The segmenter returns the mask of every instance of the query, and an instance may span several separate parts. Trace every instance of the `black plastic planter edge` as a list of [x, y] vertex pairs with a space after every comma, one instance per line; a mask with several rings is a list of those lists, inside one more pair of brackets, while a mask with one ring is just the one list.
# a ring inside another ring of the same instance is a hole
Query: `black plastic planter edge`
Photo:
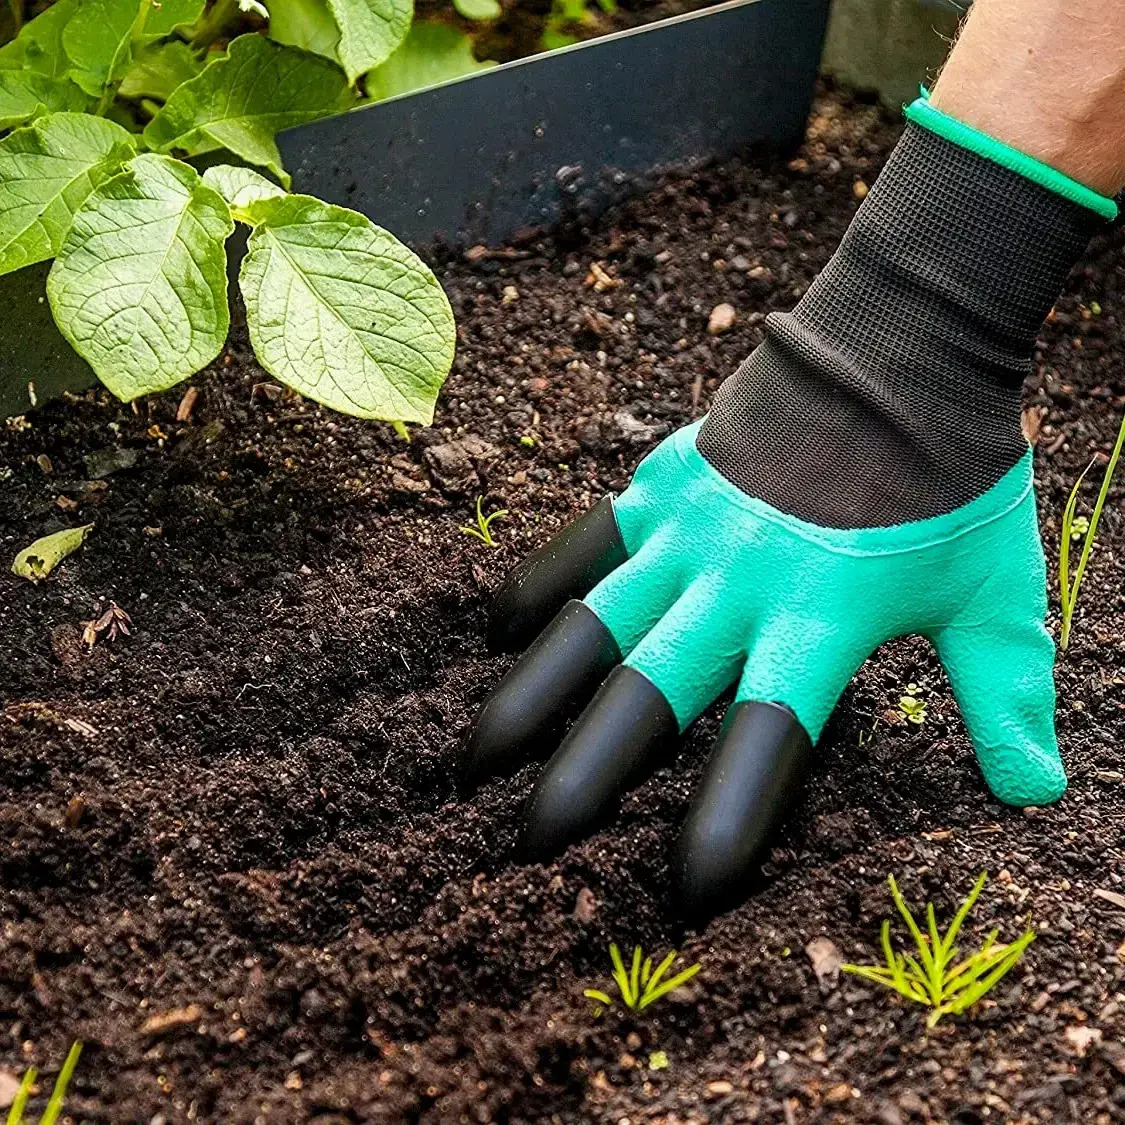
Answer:
[[[622, 197], [645, 187], [654, 173], [758, 147], [781, 151], [799, 143], [806, 120], [827, 19], [828, 0], [733, 0], [718, 6], [508, 64], [295, 129], [278, 137], [284, 161], [293, 174], [293, 189], [360, 210], [425, 255], [437, 243], [453, 246], [504, 242], [523, 229], [592, 218]], [[92, 386], [93, 374], [57, 331], [44, 294], [48, 262], [0, 277], [0, 418], [25, 412], [37, 402]]]

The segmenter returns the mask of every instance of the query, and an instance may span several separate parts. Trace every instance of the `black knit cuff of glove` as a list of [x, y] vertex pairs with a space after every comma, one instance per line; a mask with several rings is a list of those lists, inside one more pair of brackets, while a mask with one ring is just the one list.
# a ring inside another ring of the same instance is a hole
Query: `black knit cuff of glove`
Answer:
[[791, 313], [768, 316], [763, 344], [723, 386], [697, 440], [700, 453], [738, 488], [800, 518], [832, 528], [887, 526], [946, 513], [988, 490], [1028, 449], [1020, 430], [1020, 387], [1029, 370], [1037, 331], [1094, 231], [1105, 224], [1098, 216], [1019, 175], [910, 123], [827, 267]]

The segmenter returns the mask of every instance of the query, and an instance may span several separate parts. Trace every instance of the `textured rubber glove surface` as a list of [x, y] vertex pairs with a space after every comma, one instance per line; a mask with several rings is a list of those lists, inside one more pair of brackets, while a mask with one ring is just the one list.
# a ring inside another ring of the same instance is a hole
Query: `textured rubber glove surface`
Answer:
[[584, 599], [609, 629], [626, 659], [665, 694], [683, 730], [727, 687], [738, 681], [737, 699], [782, 703], [793, 711], [815, 741], [848, 680], [877, 645], [902, 634], [921, 634], [933, 642], [951, 681], [987, 783], [1001, 801], [1021, 805], [1048, 803], [1062, 795], [1066, 782], [1054, 734], [1053, 643], [1044, 626], [1046, 574], [1034, 505], [1030, 451], [990, 490], [949, 514], [890, 527], [843, 530], [824, 528], [791, 517], [733, 487], [696, 450], [697, 423], [673, 434], [644, 460], [614, 508], [629, 558]]

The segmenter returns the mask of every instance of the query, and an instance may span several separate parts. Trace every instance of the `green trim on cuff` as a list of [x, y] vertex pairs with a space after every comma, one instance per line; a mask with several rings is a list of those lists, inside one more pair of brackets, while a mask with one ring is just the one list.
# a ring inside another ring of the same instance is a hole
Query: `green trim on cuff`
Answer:
[[1102, 195], [1044, 163], [942, 112], [931, 105], [924, 94], [904, 109], [906, 118], [915, 124], [1030, 180], [1107, 220], [1113, 221], [1118, 216], [1118, 207], [1113, 199]]

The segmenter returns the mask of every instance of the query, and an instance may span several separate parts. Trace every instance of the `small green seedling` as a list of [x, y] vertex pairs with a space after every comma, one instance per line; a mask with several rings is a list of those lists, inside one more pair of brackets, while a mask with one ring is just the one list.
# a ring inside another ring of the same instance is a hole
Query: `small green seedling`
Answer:
[[921, 725], [926, 721], [926, 702], [913, 696], [901, 696], [899, 703], [899, 712], [912, 724]]
[[[654, 970], [651, 957], [644, 958], [641, 947], [635, 945], [630, 971], [626, 969], [619, 950], [614, 942], [609, 947], [613, 968], [613, 977], [619, 989], [621, 1000], [628, 1009], [639, 1012], [692, 978], [701, 970], [701, 965], [697, 963], [665, 981], [665, 975], [678, 955], [676, 950], [670, 951]], [[586, 989], [583, 994], [595, 1004], [594, 1015], [599, 1016], [614, 1003], [613, 998], [606, 992], [595, 989]]]
[[[71, 1047], [56, 1080], [46, 1108], [38, 1125], [55, 1125], [62, 1111], [67, 1088], [75, 1070], [82, 1048], [82, 1042], [75, 1042]], [[25, 1073], [9, 1111], [6, 1125], [23, 1125], [25, 1109], [38, 1075], [36, 1067], [29, 1067]]]
[[464, 533], [479, 538], [487, 547], [497, 547], [497, 542], [491, 532], [491, 525], [494, 521], [507, 517], [509, 513], [507, 509], [501, 509], [485, 517], [482, 511], [482, 497], [478, 497], [476, 504], [476, 526], [462, 526], [458, 529]]
[[845, 971], [894, 990], [907, 999], [932, 1008], [926, 1024], [931, 1028], [946, 1014], [960, 1015], [983, 997], [1019, 960], [1036, 935], [1029, 929], [1011, 944], [997, 944], [998, 929], [990, 932], [981, 948], [958, 962], [959, 951], [953, 944], [969, 912], [977, 900], [987, 878], [987, 872], [982, 872], [968, 897], [959, 909], [944, 936], [939, 933], [932, 904], [926, 908], [928, 934], [924, 936], [902, 896], [892, 875], [888, 880], [893, 899], [914, 940], [919, 955], [896, 953], [891, 945], [889, 920], [882, 923], [881, 942], [886, 962], [884, 966], [842, 965]]
[[[1063, 512], [1059, 565], [1061, 628], [1059, 647], [1065, 652], [1069, 642], [1072, 621], [1080, 587], [1093, 546], [1102, 512], [1125, 439], [1125, 417], [1119, 428], [1115, 444], [1106, 468], [1096, 502], [1090, 520], [1075, 515], [1079, 489], [1094, 463], [1090, 463], [1080, 476], [1071, 491]], [[1083, 538], [1082, 551], [1072, 580], [1070, 574], [1070, 544]]]
[[926, 702], [918, 697], [921, 690], [918, 684], [912, 682], [908, 684], [905, 690], [906, 694], [900, 697], [899, 704], [899, 711], [907, 721], [916, 725], [922, 725], [926, 718]]

